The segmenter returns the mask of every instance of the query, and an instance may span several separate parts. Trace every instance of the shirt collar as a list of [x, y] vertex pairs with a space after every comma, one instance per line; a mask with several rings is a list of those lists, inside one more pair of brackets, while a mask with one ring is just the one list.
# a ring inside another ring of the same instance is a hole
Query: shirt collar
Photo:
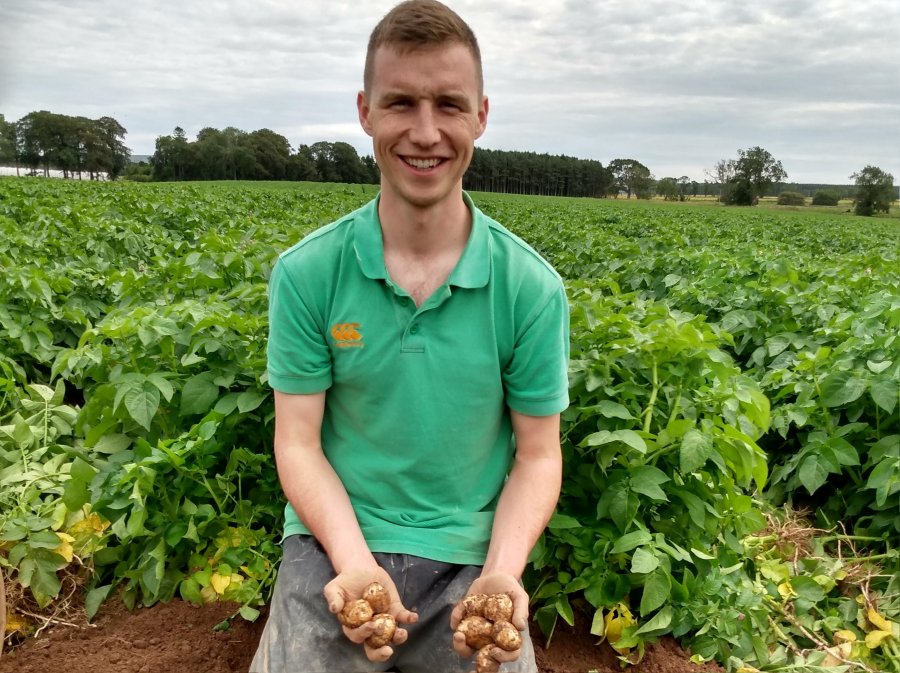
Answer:
[[[465, 288], [477, 288], [486, 286], [490, 277], [491, 267], [489, 224], [483, 213], [477, 208], [469, 195], [463, 191], [463, 198], [472, 216], [472, 226], [468, 241], [459, 260], [449, 277], [447, 284]], [[367, 278], [387, 280], [388, 276], [384, 261], [383, 241], [378, 213], [378, 196], [359, 210], [359, 216], [354, 223], [354, 249], [360, 268]]]

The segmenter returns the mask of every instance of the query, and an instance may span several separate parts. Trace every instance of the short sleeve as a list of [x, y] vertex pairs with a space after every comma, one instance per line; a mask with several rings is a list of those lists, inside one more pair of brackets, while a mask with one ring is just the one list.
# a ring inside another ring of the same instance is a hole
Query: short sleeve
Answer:
[[267, 363], [269, 384], [277, 391], [294, 394], [310, 394], [324, 391], [330, 387], [332, 382], [331, 355], [323, 327], [309, 303], [301, 294], [290, 275], [290, 270], [282, 257], [276, 264], [269, 281], [269, 335], [267, 347]]
[[530, 322], [524, 325], [517, 336], [512, 358], [504, 371], [504, 382], [507, 406], [514, 411], [531, 416], [545, 416], [561, 412], [568, 407], [569, 310], [564, 288], [560, 282], [558, 289], [549, 295], [549, 299], [530, 316]]

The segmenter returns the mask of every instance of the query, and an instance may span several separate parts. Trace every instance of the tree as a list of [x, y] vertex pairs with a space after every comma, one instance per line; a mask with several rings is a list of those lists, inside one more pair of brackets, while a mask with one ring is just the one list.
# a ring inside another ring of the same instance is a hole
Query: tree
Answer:
[[855, 211], [857, 215], [870, 216], [877, 212], [889, 212], [890, 205], [896, 198], [897, 194], [893, 184], [894, 176], [875, 166], [867, 165], [864, 169], [850, 176], [857, 186], [857, 191], [855, 199]]
[[[773, 156], [763, 148], [757, 146], [746, 150], [738, 150], [738, 159], [733, 162], [733, 175], [723, 185], [721, 200], [732, 205], [755, 205], [772, 184], [781, 182], [786, 178], [787, 174], [780, 161], [775, 160]], [[730, 170], [731, 164], [719, 162], [718, 167], [721, 163], [723, 171]]]
[[817, 206], [837, 206], [840, 199], [840, 194], [833, 190], [817, 190], [812, 199], [812, 205]]
[[7, 122], [4, 115], [0, 113], [0, 165], [15, 165], [18, 176], [19, 162], [19, 158], [18, 143], [16, 129], [16, 125], [11, 122]]
[[796, 191], [784, 191], [779, 194], [777, 201], [778, 205], [795, 206], [805, 206], [805, 195]]
[[725, 186], [734, 179], [736, 170], [736, 161], [732, 159], [722, 159], [714, 165], [712, 169], [706, 169], [706, 173], [718, 187], [718, 195], [720, 200], [724, 201]]
[[672, 200], [678, 200], [680, 193], [679, 186], [677, 180], [673, 177], [666, 177], [658, 180], [656, 187], [656, 193], [667, 201]]
[[649, 169], [638, 161], [631, 159], [615, 159], [609, 163], [608, 168], [612, 173], [617, 196], [620, 191], [625, 191], [629, 199], [633, 193], [639, 198], [649, 198], [652, 184], [652, 177]]

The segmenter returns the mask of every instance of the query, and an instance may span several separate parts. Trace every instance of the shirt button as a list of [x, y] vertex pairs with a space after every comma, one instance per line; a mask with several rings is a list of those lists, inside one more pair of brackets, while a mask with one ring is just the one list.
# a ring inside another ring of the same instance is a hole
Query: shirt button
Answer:
[[413, 325], [410, 329], [410, 333], [412, 334], [416, 334], [418, 331], [418, 327], [417, 325]]

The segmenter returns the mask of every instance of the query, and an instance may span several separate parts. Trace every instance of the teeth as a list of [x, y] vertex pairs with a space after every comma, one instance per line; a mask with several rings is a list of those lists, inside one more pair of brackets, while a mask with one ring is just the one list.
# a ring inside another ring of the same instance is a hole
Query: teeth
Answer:
[[416, 168], [421, 169], [427, 169], [435, 167], [439, 162], [440, 160], [436, 158], [429, 159], [407, 158], [404, 160], [410, 165]]

